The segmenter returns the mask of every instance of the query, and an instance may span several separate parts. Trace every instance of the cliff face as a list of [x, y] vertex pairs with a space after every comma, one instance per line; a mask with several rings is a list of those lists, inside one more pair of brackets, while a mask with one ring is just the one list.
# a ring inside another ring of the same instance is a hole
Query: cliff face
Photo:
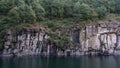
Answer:
[[111, 54], [116, 55], [120, 55], [120, 26], [116, 22], [110, 21], [105, 21], [103, 22], [98, 22], [97, 24], [91, 25], [90, 24], [83, 27], [82, 28], [78, 26], [74, 26], [68, 29], [68, 35], [71, 42], [75, 43], [74, 45], [70, 45], [66, 47], [63, 49], [57, 46], [58, 45], [54, 42], [52, 42], [48, 39], [52, 38], [45, 32], [45, 29], [41, 27], [39, 28], [29, 28], [23, 29], [19, 31], [15, 32], [11, 30], [9, 30], [5, 31], [3, 36], [4, 38], [2, 54], [0, 55], [5, 56], [15, 56], [32, 55], [37, 55], [35, 54], [44, 55], [78, 55], [89, 55], [87, 54], [94, 55], [100, 54], [103, 55], [109, 55]]
[[56, 52], [56, 47], [54, 46], [55, 47], [51, 46], [54, 45], [47, 40], [48, 38], [49, 40], [49, 36], [45, 33], [44, 28], [35, 28], [29, 29], [30, 28], [26, 29], [21, 29], [23, 30], [16, 32], [11, 31], [13, 30], [8, 30], [5, 32], [4, 33], [4, 39], [5, 39], [3, 43], [4, 45], [3, 44], [4, 48], [2, 54], [4, 56], [18, 56], [29, 55], [33, 55], [37, 54], [46, 55], [52, 54], [52, 55], [56, 54], [53, 52]]
[[105, 22], [99, 22], [98, 24], [94, 25], [87, 25], [83, 28], [82, 28], [79, 30], [75, 29], [74, 32], [72, 30], [71, 35], [72, 41], [73, 41], [77, 43], [79, 43], [80, 47], [77, 51], [78, 52], [76, 52], [72, 54], [76, 54], [76, 53], [81, 55], [82, 53], [82, 55], [93, 54], [91, 55], [96, 54], [101, 54], [106, 55], [110, 54], [119, 55], [120, 53], [119, 48], [120, 50], [120, 40], [119, 42], [120, 38], [120, 26], [116, 23], [108, 21], [103, 21]]

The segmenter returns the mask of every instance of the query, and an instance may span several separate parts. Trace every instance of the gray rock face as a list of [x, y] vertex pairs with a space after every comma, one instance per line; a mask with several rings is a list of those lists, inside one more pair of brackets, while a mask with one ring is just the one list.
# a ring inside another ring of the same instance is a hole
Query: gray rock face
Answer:
[[98, 22], [97, 24], [93, 25], [86, 25], [86, 26], [81, 28], [78, 26], [71, 27], [69, 30], [69, 35], [70, 41], [71, 41], [77, 44], [65, 48], [64, 50], [58, 47], [57, 47], [56, 43], [53, 43], [49, 40], [50, 36], [46, 33], [45, 32], [43, 28], [36, 29], [30, 28], [32, 29], [23, 29], [20, 31], [15, 32], [11, 30], [7, 30], [4, 34], [4, 39], [5, 39], [3, 43], [4, 43], [3, 46], [4, 47], [1, 55], [4, 56], [16, 56], [33, 55], [43, 55], [47, 56], [52, 55], [63, 56], [70, 55], [74, 56], [75, 55], [79, 56], [80, 55], [99, 55], [97, 54], [106, 55], [120, 55], [120, 26], [116, 23], [108, 21], [103, 21], [105, 22]]
[[[75, 42], [76, 43], [76, 40], [80, 42], [77, 42], [79, 44], [79, 48], [75, 51], [74, 51], [75, 49], [75, 48], [71, 50], [69, 51], [71, 51], [71, 55], [95, 55], [99, 54], [104, 55], [120, 55], [119, 51], [120, 49], [120, 26], [116, 23], [111, 22], [107, 21], [103, 21], [105, 22], [99, 22], [98, 24], [92, 25], [87, 25], [83, 28], [81, 28], [81, 29], [77, 31], [78, 28], [74, 29], [76, 27], [72, 28], [75, 30], [71, 30], [70, 33], [71, 33], [70, 35], [71, 41]], [[72, 52], [73, 50], [74, 52]], [[75, 32], [76, 31], [78, 32]]]
[[10, 30], [9, 30], [4, 33], [4, 39], [5, 37], [4, 46], [3, 44], [4, 48], [2, 54], [2, 56], [19, 56], [30, 55], [34, 55], [38, 54], [43, 55], [48, 55], [53, 54], [51, 55], [56, 55], [56, 53], [55, 53], [57, 49], [55, 44], [54, 44], [48, 41], [50, 40], [48, 40], [50, 37], [45, 32], [43, 29], [22, 29], [22, 30], [15, 33], [14, 33]]

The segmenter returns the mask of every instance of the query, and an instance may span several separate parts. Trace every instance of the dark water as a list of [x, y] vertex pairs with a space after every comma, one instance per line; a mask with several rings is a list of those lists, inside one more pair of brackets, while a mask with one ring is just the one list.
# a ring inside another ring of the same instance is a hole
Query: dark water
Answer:
[[33, 56], [35, 57], [30, 57], [14, 58], [0, 58], [0, 68], [120, 68], [120, 56], [115, 56], [99, 57], [94, 56], [90, 57], [88, 56], [76, 57], [57, 57], [57, 58], [55, 57], [45, 58], [37, 56]]

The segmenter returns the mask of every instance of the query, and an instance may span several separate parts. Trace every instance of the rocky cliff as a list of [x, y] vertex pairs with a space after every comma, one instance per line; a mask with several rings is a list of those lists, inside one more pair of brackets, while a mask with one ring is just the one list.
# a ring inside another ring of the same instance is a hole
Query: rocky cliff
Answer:
[[60, 45], [55, 43], [57, 42], [53, 42], [50, 40], [51, 36], [45, 31], [46, 29], [42, 27], [36, 28], [25, 28], [18, 31], [11, 30], [9, 29], [4, 32], [3, 33], [3, 39], [4, 39], [3, 43], [2, 47], [3, 46], [1, 53], [1, 56], [15, 56], [32, 55], [52, 55], [62, 56], [71, 55], [91, 55], [120, 55], [120, 25], [115, 21], [101, 21], [95, 24], [88, 24], [82, 27], [78, 25], [67, 28], [66, 31], [68, 35], [70, 41], [74, 43], [74, 44], [66, 46], [63, 48], [62, 48], [57, 45]]

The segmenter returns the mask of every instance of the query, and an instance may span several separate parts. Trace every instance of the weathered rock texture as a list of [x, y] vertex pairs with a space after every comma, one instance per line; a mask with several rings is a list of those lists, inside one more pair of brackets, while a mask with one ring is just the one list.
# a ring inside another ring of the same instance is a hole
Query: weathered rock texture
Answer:
[[36, 28], [38, 29], [33, 28], [23, 29], [20, 31], [15, 32], [11, 30], [6, 30], [8, 31], [4, 32], [4, 39], [5, 39], [3, 43], [3, 50], [1, 55], [4, 56], [15, 56], [32, 55], [59, 55], [94, 55], [120, 55], [120, 25], [116, 23], [118, 22], [112, 21], [106, 21], [102, 22], [98, 22], [97, 24], [90, 24], [83, 27], [75, 26], [72, 27], [68, 29], [68, 32], [70, 40], [71, 41], [77, 44], [71, 45], [63, 49], [58, 47], [57, 45], [49, 40], [50, 36], [44, 31], [45, 29], [41, 27], [42, 28]]

